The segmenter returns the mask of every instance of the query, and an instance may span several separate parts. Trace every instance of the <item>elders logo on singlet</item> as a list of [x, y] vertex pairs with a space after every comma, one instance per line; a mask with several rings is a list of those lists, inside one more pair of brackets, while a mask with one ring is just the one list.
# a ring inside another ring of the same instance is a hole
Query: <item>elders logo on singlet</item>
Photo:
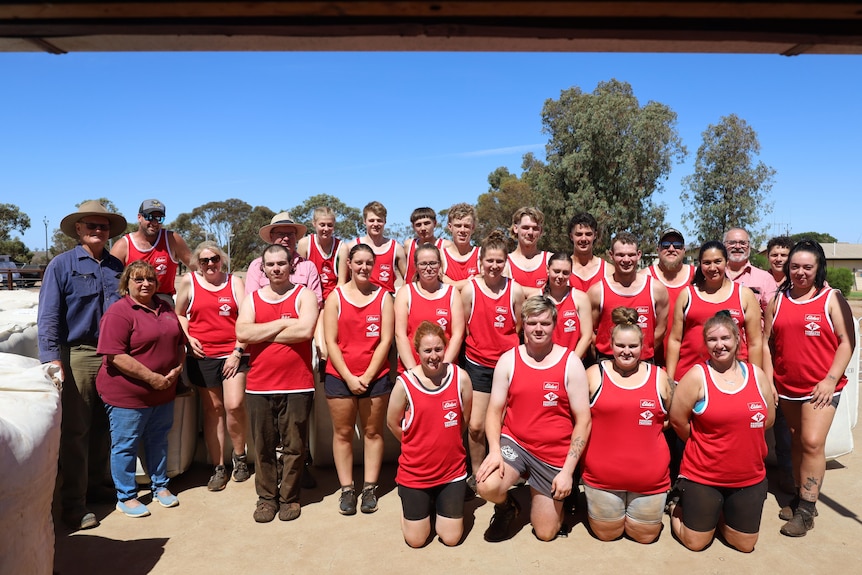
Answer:
[[638, 306], [636, 310], [638, 314], [638, 318], [637, 322], [638, 326], [644, 329], [648, 327], [649, 322], [649, 318], [647, 314], [649, 314], [650, 310], [649, 306]]
[[445, 421], [443, 426], [446, 428], [452, 427], [458, 425], [458, 417], [457, 413], [453, 411], [448, 411], [444, 416]]
[[366, 328], [366, 337], [379, 337], [380, 333], [380, 315], [367, 315], [366, 318], [367, 325]]
[[439, 318], [435, 321], [439, 326], [445, 330], [448, 326], [448, 322], [449, 310], [445, 308], [437, 308], [435, 311], [435, 315]]
[[232, 299], [228, 297], [219, 297], [218, 300], [219, 305], [218, 307], [220, 316], [229, 316], [231, 312], [232, 307], [230, 304]]
[[803, 319], [807, 322], [804, 326], [805, 330], [804, 332], [806, 336], [820, 337], [821, 333], [820, 331], [821, 327], [820, 324], [822, 321], [822, 314], [806, 314]]
[[380, 269], [378, 277], [381, 282], [389, 282], [391, 275], [391, 266], [388, 264], [381, 264], [379, 269]]
[[563, 323], [564, 328], [564, 332], [568, 333], [576, 330], [577, 326], [577, 321], [573, 319], [566, 319]]
[[653, 418], [655, 417], [652, 411], [646, 410], [639, 414], [639, 418], [638, 425], [645, 426], [650, 426], [654, 424]]
[[153, 266], [156, 272], [157, 276], [162, 276], [166, 274], [168, 268], [167, 264], [168, 258], [165, 256], [159, 256], [154, 259]]
[[764, 421], [766, 417], [762, 412], [758, 412], [751, 416], [751, 420], [750, 427], [753, 428], [764, 428]]
[[543, 382], [543, 389], [547, 391], [544, 395], [543, 407], [556, 407], [558, 404], [559, 395], [555, 392], [558, 392], [560, 387], [559, 382]]

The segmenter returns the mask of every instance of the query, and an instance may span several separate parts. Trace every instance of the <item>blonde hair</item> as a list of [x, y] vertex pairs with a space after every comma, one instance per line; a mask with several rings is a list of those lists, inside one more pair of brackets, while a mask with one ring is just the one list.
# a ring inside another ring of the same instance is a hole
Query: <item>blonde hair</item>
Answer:
[[315, 224], [321, 217], [332, 217], [333, 219], [337, 218], [335, 212], [328, 206], [320, 206], [313, 209], [313, 218], [312, 220]]
[[621, 306], [612, 310], [611, 317], [614, 326], [611, 332], [612, 341], [618, 332], [625, 331], [633, 331], [637, 333], [641, 342], [643, 341], [643, 332], [641, 328], [638, 324], [638, 313], [635, 309]]

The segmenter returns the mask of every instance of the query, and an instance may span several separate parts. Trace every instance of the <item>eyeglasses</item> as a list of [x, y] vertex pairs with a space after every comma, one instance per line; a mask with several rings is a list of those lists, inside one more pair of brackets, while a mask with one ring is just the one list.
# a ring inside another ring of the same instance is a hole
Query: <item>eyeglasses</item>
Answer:
[[134, 283], [139, 285], [144, 283], [145, 282], [152, 283], [156, 283], [157, 279], [154, 277], [135, 277], [137, 278], [132, 278], [134, 282]]
[[680, 241], [663, 241], [659, 243], [661, 249], [668, 249], [672, 247], [677, 250], [682, 250], [684, 247], [684, 242]]
[[425, 268], [431, 268], [436, 267], [440, 265], [440, 262], [417, 262], [416, 266], [418, 267]]
[[159, 216], [152, 214], [140, 214], [146, 221], [159, 223], [159, 224], [163, 223], [165, 219], [164, 215]]
[[215, 264], [220, 263], [221, 259], [220, 255], [217, 254], [208, 258], [204, 257], [198, 258], [199, 265], [203, 266], [209, 263]]
[[85, 225], [87, 229], [91, 231], [95, 230], [102, 231], [110, 231], [110, 224], [105, 224], [81, 221], [80, 223]]
[[749, 241], [741, 240], [728, 240], [724, 242], [726, 246], [733, 246], [748, 247], [749, 245]]
[[280, 240], [280, 239], [292, 236], [296, 236], [296, 231], [292, 229], [288, 231], [272, 231], [270, 234], [271, 239], [276, 240]]

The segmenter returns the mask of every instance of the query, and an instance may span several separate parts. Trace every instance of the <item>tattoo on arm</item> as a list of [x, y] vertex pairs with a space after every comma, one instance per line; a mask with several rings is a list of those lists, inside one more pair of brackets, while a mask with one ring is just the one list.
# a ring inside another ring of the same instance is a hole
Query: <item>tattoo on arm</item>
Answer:
[[579, 436], [572, 439], [570, 446], [569, 452], [568, 454], [576, 460], [579, 460], [581, 454], [585, 445], [584, 440]]

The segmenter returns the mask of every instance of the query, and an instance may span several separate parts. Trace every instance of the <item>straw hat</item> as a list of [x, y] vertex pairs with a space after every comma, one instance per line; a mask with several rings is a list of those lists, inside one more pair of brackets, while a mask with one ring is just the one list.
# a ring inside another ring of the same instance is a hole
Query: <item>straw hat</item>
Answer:
[[63, 233], [72, 238], [77, 240], [78, 236], [76, 232], [75, 224], [82, 219], [88, 216], [98, 216], [108, 219], [110, 227], [109, 237], [114, 237], [122, 234], [126, 230], [127, 222], [122, 215], [109, 212], [102, 204], [95, 200], [90, 200], [82, 203], [79, 207], [77, 211], [70, 214], [63, 218], [60, 224], [60, 228]]
[[259, 235], [264, 242], [268, 244], [272, 243], [270, 232], [277, 227], [288, 227], [294, 229], [298, 239], [303, 237], [307, 232], [307, 226], [297, 223], [291, 218], [290, 213], [285, 211], [277, 214], [272, 218], [270, 224], [262, 227], [259, 231]]

